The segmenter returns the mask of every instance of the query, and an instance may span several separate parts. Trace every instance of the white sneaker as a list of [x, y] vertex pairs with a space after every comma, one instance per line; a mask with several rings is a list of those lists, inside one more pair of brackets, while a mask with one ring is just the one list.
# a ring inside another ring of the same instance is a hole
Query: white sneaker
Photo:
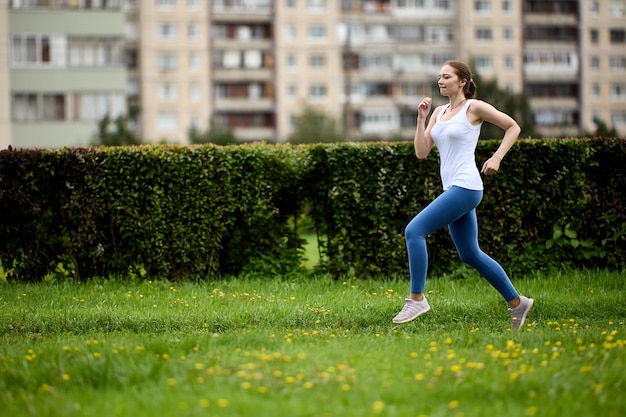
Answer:
[[402, 310], [393, 318], [392, 322], [396, 324], [400, 324], [409, 322], [413, 320], [422, 314], [430, 310], [430, 307], [425, 297], [420, 301], [415, 301], [411, 299], [406, 298], [405, 304]]
[[534, 300], [530, 298], [520, 295], [520, 303], [517, 307], [513, 308], [508, 308], [511, 316], [511, 331], [515, 331], [519, 329], [523, 326], [525, 320], [528, 313], [533, 306]]

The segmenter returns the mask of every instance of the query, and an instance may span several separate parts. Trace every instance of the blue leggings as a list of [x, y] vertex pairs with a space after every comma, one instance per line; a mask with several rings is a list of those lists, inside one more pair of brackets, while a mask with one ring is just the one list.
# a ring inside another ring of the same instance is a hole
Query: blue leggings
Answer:
[[424, 290], [428, 266], [428, 255], [426, 241], [426, 237], [431, 233], [447, 226], [460, 257], [462, 261], [472, 266], [502, 295], [507, 302], [513, 300], [518, 295], [509, 278], [501, 266], [479, 248], [476, 209], [480, 202], [483, 194], [482, 190], [469, 190], [461, 187], [453, 186], [440, 195], [408, 223], [405, 232], [405, 236], [409, 262], [409, 269], [411, 281], [411, 293], [422, 294]]

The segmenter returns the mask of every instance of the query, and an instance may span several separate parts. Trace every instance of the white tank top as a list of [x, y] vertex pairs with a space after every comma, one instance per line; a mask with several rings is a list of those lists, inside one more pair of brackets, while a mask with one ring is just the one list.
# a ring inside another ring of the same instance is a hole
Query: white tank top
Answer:
[[466, 112], [473, 100], [467, 100], [460, 111], [452, 119], [444, 121], [440, 120], [445, 111], [449, 108], [450, 103], [439, 113], [435, 124], [431, 130], [431, 136], [440, 154], [440, 172], [443, 189], [446, 190], [453, 186], [457, 186], [472, 190], [483, 190], [483, 183], [475, 159], [475, 151], [482, 124], [473, 125], [467, 120]]

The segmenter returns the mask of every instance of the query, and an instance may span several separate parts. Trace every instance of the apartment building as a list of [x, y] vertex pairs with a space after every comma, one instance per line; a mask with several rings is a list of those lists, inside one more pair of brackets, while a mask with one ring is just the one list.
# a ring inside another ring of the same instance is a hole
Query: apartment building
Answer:
[[598, 119], [626, 135], [626, 0], [113, 0], [13, 0], [0, 9], [0, 22], [7, 20], [6, 45], [0, 41], [0, 96], [8, 87], [9, 99], [0, 97], [0, 132], [9, 130], [13, 146], [53, 146], [86, 144], [95, 130], [95, 121], [104, 114], [130, 114], [132, 125], [144, 142], [188, 143], [189, 129], [205, 130], [211, 125], [231, 129], [241, 140], [287, 140], [294, 127], [294, 121], [306, 105], [317, 106], [344, 124], [346, 138], [355, 139], [372, 136], [412, 138], [418, 104], [423, 96], [432, 96], [436, 104], [445, 103], [436, 86], [438, 70], [447, 59], [472, 60], [483, 79], [495, 78], [503, 89], [528, 96], [537, 132], [544, 136], [578, 136], [595, 130]]
[[9, 85], [10, 123], [2, 123], [1, 129], [9, 131], [12, 147], [40, 147], [85, 146], [90, 144], [96, 132], [97, 121], [107, 114], [113, 117], [126, 113], [127, 76], [123, 56], [124, 34], [124, 16], [120, 1], [52, 0], [11, 0], [3, 10], [9, 18], [0, 43], [6, 42], [8, 62], [2, 69], [0, 80], [8, 75]]
[[[6, 33], [4, 29], [0, 29], [2, 32], [0, 32], [0, 149], [5, 149], [11, 144], [11, 114], [10, 103], [9, 70], [8, 72], [9, 64], [8, 58], [9, 56], [8, 42], [6, 42], [7, 36], [1, 33]], [[8, 10], [2, 2], [7, 0], [0, 0], [0, 28], [8, 28]]]

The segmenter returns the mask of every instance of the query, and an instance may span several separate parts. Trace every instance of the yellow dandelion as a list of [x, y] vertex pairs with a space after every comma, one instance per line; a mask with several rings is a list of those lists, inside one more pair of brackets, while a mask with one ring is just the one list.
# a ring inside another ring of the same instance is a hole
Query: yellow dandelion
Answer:
[[527, 407], [525, 415], [526, 414], [528, 416], [532, 416], [536, 415], [537, 411], [537, 407], [536, 406], [532, 406], [528, 408]]
[[245, 390], [247, 390], [251, 388], [251, 383], [246, 381], [247, 382], [242, 382], [241, 384], [241, 388]]
[[68, 381], [70, 380], [70, 376], [67, 374], [63, 374], [62, 377], [63, 381]]
[[446, 345], [451, 345], [453, 342], [451, 338], [447, 338], [445, 341]]
[[352, 387], [348, 384], [343, 384], [341, 388], [342, 390], [342, 391], [346, 392], [350, 390], [351, 388]]
[[380, 401], [375, 401], [372, 405], [372, 412], [376, 414], [377, 414], [381, 413], [384, 409], [385, 405], [384, 402]]
[[289, 376], [285, 378], [285, 382], [289, 384], [293, 384], [296, 380], [297, 379], [292, 376]]
[[414, 379], [417, 381], [422, 381], [424, 378], [424, 374], [422, 373], [418, 373], [414, 375]]
[[410, 355], [411, 358], [416, 358], [418, 357], [418, 353], [414, 352], [411, 352]]
[[458, 400], [453, 400], [448, 403], [448, 408], [450, 409], [454, 409], [458, 408], [460, 404]]
[[268, 392], [268, 391], [267, 387], [263, 386], [261, 386], [258, 388], [258, 392], [262, 394], [264, 394]]
[[170, 386], [175, 386], [176, 384], [176, 380], [173, 378], [168, 378], [167, 380], [167, 384]]
[[221, 408], [225, 408], [229, 406], [229, 401], [226, 399], [218, 399], [216, 402], [217, 406]]
[[210, 405], [210, 401], [206, 399], [200, 399], [199, 402], [199, 406], [202, 408], [208, 408]]

